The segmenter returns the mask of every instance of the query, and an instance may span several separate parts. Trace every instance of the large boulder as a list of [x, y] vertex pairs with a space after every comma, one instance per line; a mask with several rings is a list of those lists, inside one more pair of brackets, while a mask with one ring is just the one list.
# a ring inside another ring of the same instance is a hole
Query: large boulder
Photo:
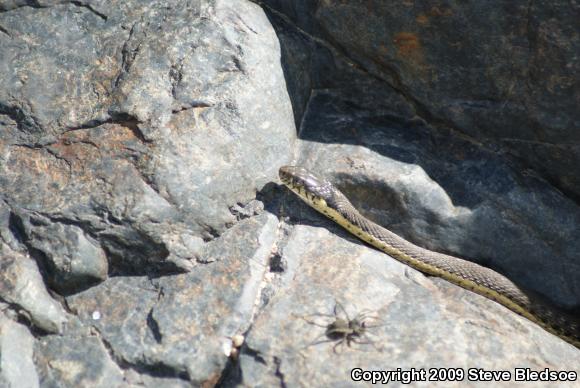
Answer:
[[[377, 79], [376, 87], [385, 83], [394, 88], [412, 104], [418, 115], [439, 126], [452, 128], [481, 142], [500, 146], [523, 161], [577, 201], [580, 197], [580, 88], [578, 83], [580, 40], [578, 32], [579, 5], [568, 1], [532, 2], [525, 0], [505, 0], [453, 2], [371, 0], [363, 2], [325, 1], [321, 2], [266, 0], [262, 1], [317, 41], [327, 45], [349, 60], [353, 66], [362, 69]], [[297, 45], [290, 43], [289, 63], [300, 64], [293, 73], [307, 91], [328, 86], [329, 79], [318, 70], [311, 77], [306, 67], [333, 67], [327, 56], [308, 57], [307, 50], [291, 50]]]
[[[185, 384], [186, 379], [200, 383], [217, 381], [231, 351], [231, 337], [247, 330], [276, 232], [276, 219], [264, 213], [260, 203], [255, 202], [256, 193], [277, 177], [278, 166], [291, 160], [296, 129], [280, 63], [279, 42], [262, 8], [248, 1], [110, 1], [90, 2], [47, 1], [2, 3], [0, 17], [0, 267], [0, 296], [21, 320], [40, 336], [35, 347], [37, 371], [42, 384], [115, 386], [122, 380], [145, 384]], [[128, 318], [119, 313], [131, 313], [140, 329], [127, 334], [127, 339], [141, 345], [134, 350], [117, 331]], [[166, 301], [151, 284], [150, 278], [159, 278]], [[11, 367], [2, 378], [10, 382], [20, 373]], [[198, 341], [188, 341], [194, 331], [199, 334]]]

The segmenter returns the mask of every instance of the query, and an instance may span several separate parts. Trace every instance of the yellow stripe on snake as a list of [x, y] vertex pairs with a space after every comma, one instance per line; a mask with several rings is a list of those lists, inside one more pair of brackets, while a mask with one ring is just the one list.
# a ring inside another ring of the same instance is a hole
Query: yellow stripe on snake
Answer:
[[398, 260], [429, 275], [436, 276], [486, 297], [499, 303], [580, 349], [580, 321], [575, 317], [557, 309], [544, 301], [538, 296], [522, 289], [506, 277], [490, 269], [460, 258], [428, 250], [415, 245], [362, 216], [341, 192], [329, 182], [318, 178], [302, 167], [285, 166], [278, 171], [281, 181], [309, 205], [334, 221], [357, 237]]

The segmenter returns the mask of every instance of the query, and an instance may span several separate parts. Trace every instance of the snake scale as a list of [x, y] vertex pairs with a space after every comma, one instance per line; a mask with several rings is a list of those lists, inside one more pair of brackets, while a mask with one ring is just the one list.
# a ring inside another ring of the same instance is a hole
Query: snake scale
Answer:
[[486, 297], [499, 303], [580, 349], [580, 321], [574, 316], [553, 307], [537, 294], [524, 290], [506, 277], [493, 270], [460, 258], [432, 251], [417, 246], [362, 216], [342, 193], [328, 181], [320, 179], [302, 167], [290, 166], [282, 166], [279, 171], [281, 182], [312, 207], [337, 223], [357, 237], [402, 262], [429, 275], [436, 276]]

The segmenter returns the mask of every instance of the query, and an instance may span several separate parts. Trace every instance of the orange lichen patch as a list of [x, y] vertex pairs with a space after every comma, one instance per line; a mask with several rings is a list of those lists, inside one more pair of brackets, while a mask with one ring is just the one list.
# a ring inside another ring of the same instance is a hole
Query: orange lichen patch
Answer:
[[58, 194], [71, 182], [70, 167], [66, 161], [52, 155], [46, 150], [21, 146], [10, 146], [6, 161], [4, 171], [0, 171], [7, 183], [4, 189], [25, 206], [32, 207], [41, 206], [45, 208], [55, 208], [61, 205], [62, 200]]
[[454, 13], [453, 12], [451, 8], [443, 8], [443, 9], [437, 6], [433, 6], [429, 11], [429, 15], [433, 17], [446, 17], [450, 16]]
[[21, 175], [24, 171], [27, 176], [33, 179], [37, 177], [49, 178], [52, 182], [63, 186], [68, 180], [68, 169], [65, 161], [60, 160], [40, 149], [33, 149], [21, 146], [13, 146], [10, 150], [10, 155], [6, 164], [8, 177], [15, 177]]
[[107, 152], [116, 154], [126, 151], [128, 146], [141, 146], [142, 142], [135, 130], [129, 127], [117, 124], [111, 124], [106, 127], [106, 135], [98, 138], [101, 145], [101, 149]]
[[379, 55], [384, 56], [386, 56], [387, 55], [389, 51], [387, 45], [383, 43], [380, 43], [378, 47], [378, 51]]
[[453, 15], [453, 12], [451, 8], [442, 8], [437, 6], [433, 6], [427, 13], [422, 13], [418, 15], [415, 19], [417, 23], [423, 26], [430, 24], [431, 18], [444, 17], [448, 17]]
[[[119, 124], [106, 124], [96, 128], [80, 129], [64, 133], [56, 142], [42, 147], [34, 148], [19, 146], [6, 147], [6, 161], [0, 173], [7, 182], [8, 189], [24, 206], [41, 206], [53, 209], [73, 204], [71, 202], [86, 202], [88, 198], [103, 190], [103, 182], [114, 184], [115, 179], [127, 179], [138, 174], [132, 173], [135, 169], [135, 161], [142, 163], [148, 147], [142, 142], [138, 132], [127, 126]], [[66, 190], [72, 190], [75, 194], [73, 201], [62, 193]]]
[[79, 164], [89, 160], [93, 160], [99, 157], [99, 151], [97, 147], [88, 143], [82, 142], [72, 142], [68, 139], [61, 139], [56, 143], [52, 144], [47, 148], [60, 158], [65, 159], [73, 168]]
[[102, 189], [104, 183], [115, 185], [120, 180], [126, 180], [139, 174], [134, 171], [138, 168], [136, 162], [140, 165], [145, 163], [146, 147], [132, 128], [118, 124], [106, 124], [96, 128], [82, 129], [68, 132], [62, 135], [57, 142], [47, 147], [54, 155], [67, 161], [70, 167], [75, 187], [87, 195], [91, 195]]
[[51, 145], [51, 148], [64, 158], [73, 160], [75, 159], [80, 161], [84, 160], [100, 158], [104, 156], [115, 157], [119, 157], [126, 153], [128, 148], [134, 149], [141, 145], [141, 141], [132, 128], [117, 124], [107, 124], [97, 129], [85, 129], [67, 132], [61, 136], [57, 143]]
[[393, 41], [397, 49], [397, 53], [400, 57], [416, 62], [422, 62], [422, 47], [419, 39], [416, 34], [408, 32], [400, 32], [395, 35]]
[[424, 14], [421, 14], [416, 17], [416, 19], [417, 23], [421, 25], [425, 25], [429, 24], [429, 18], [428, 16]]

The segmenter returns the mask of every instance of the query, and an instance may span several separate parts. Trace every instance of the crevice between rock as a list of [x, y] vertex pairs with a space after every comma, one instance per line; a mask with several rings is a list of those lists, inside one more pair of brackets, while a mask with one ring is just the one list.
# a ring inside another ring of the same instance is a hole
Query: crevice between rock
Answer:
[[70, 4], [74, 5], [78, 7], [84, 8], [88, 10], [104, 21], [106, 22], [108, 18], [108, 16], [94, 9], [90, 4], [86, 4], [80, 1], [70, 1]]
[[133, 62], [135, 59], [140, 49], [141, 42], [137, 43], [135, 48], [131, 50], [129, 46], [134, 34], [136, 33], [136, 26], [140, 23], [135, 21], [132, 25], [129, 31], [129, 35], [122, 47], [122, 56], [121, 67], [118, 74], [115, 78], [113, 82], [114, 87], [118, 88], [123, 79], [124, 76], [129, 73]]
[[132, 363], [124, 359], [115, 353], [113, 346], [105, 339], [97, 328], [93, 326], [92, 328], [95, 332], [95, 335], [100, 341], [108, 352], [110, 359], [122, 369], [125, 370], [130, 369], [140, 374], [144, 374], [152, 377], [161, 378], [178, 378], [186, 381], [190, 381], [190, 377], [188, 371], [180, 371], [160, 362], [149, 364], [144, 362]]
[[281, 372], [281, 368], [282, 360], [278, 357], [274, 356], [273, 359], [275, 366], [276, 366], [275, 375], [280, 381], [280, 385], [282, 388], [286, 388], [287, 387], [284, 374]]
[[18, 129], [25, 133], [38, 133], [42, 131], [41, 127], [34, 118], [34, 117], [25, 113], [21, 108], [14, 106], [10, 106], [1, 102], [0, 103], [0, 114], [5, 114], [16, 123]]
[[12, 36], [6, 28], [1, 25], [0, 26], [0, 32], [1, 32], [5, 34], [9, 37], [12, 38]]
[[86, 129], [92, 129], [107, 124], [114, 124], [119, 125], [128, 129], [133, 133], [133, 135], [143, 143], [151, 143], [151, 140], [147, 139], [139, 127], [141, 123], [137, 117], [125, 112], [111, 112], [109, 118], [105, 119], [96, 119], [90, 120], [78, 126], [72, 127], [67, 127], [63, 133]]
[[153, 316], [153, 313], [154, 309], [152, 308], [147, 315], [146, 321], [147, 325], [155, 340], [158, 344], [162, 342], [162, 335], [158, 323]]

